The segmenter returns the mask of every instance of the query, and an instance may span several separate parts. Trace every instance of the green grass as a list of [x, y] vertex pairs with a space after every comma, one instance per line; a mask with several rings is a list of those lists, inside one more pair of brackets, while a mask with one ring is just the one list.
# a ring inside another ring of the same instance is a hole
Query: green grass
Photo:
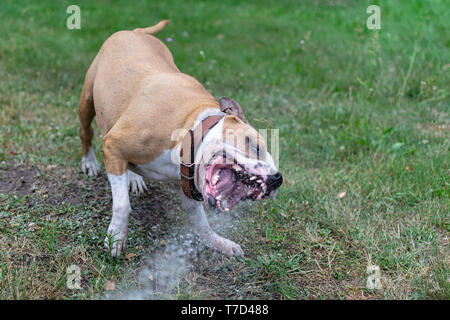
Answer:
[[[188, 220], [174, 195], [162, 185], [151, 183], [151, 195], [133, 197], [128, 252], [137, 254], [134, 258], [112, 259], [101, 245], [110, 216], [111, 200], [105, 175], [92, 180], [80, 174], [81, 145], [78, 136], [77, 106], [85, 72], [104, 40], [115, 31], [147, 26], [169, 17], [171, 23], [158, 37], [175, 39], [168, 45], [180, 70], [197, 78], [216, 97], [229, 96], [241, 103], [250, 122], [257, 128], [277, 128], [280, 133], [280, 170], [286, 179], [276, 199], [246, 207], [231, 219], [236, 228], [223, 231], [241, 244], [247, 256], [241, 259], [227, 259], [202, 248], [192, 268], [180, 274], [175, 285], [167, 289], [156, 283], [157, 297], [198, 299], [211, 298], [331, 299], [450, 299], [449, 260], [449, 138], [450, 6], [447, 1], [375, 1], [381, 8], [381, 31], [366, 29], [366, 9], [370, 1], [331, 0], [317, 1], [165, 1], [156, 3], [145, 1], [77, 1], [81, 9], [81, 31], [65, 29], [67, 1], [4, 1], [0, 7], [0, 26], [4, 31], [0, 41], [0, 168], [0, 282], [0, 299], [88, 299], [105, 297], [105, 281], [113, 280], [119, 293], [147, 286], [138, 273], [148, 265], [147, 257], [160, 254], [178, 229], [187, 228]], [[69, 290], [66, 286], [66, 268], [74, 263], [82, 269], [82, 290]], [[366, 289], [367, 265], [379, 265], [382, 275], [382, 290]], [[102, 160], [100, 139], [97, 132], [94, 149]]]

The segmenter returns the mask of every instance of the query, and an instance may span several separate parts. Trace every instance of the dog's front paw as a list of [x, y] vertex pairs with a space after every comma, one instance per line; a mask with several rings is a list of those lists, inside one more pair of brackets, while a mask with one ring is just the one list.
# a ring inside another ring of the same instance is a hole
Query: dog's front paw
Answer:
[[127, 172], [127, 176], [128, 188], [137, 195], [142, 194], [147, 190], [148, 190], [146, 185], [142, 177], [141, 176], [136, 174], [129, 170]]
[[87, 174], [92, 177], [97, 176], [100, 171], [100, 168], [94, 153], [92, 149], [90, 149], [89, 154], [88, 152], [87, 156], [82, 158], [82, 169], [83, 173]]
[[240, 245], [228, 239], [222, 237], [216, 234], [213, 234], [206, 238], [206, 245], [215, 249], [219, 251], [229, 257], [238, 256], [243, 256], [244, 254], [243, 250], [242, 250]]
[[127, 240], [127, 233], [128, 227], [124, 230], [118, 230], [110, 225], [107, 232], [107, 235], [104, 242], [106, 248], [110, 251], [112, 256], [114, 257], [118, 257], [124, 250], [126, 246]]

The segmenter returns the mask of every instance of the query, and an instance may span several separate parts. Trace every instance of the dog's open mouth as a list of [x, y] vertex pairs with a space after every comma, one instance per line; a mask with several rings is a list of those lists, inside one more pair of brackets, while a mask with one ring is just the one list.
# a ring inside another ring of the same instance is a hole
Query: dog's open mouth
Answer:
[[266, 197], [270, 197], [273, 193], [268, 191], [266, 182], [267, 176], [263, 174], [258, 174], [258, 172], [250, 172], [244, 167], [236, 163], [230, 164], [230, 160], [225, 161], [225, 157], [218, 157], [206, 168], [206, 177], [205, 194], [210, 208], [216, 208], [220, 211], [227, 211], [240, 201], [248, 199], [253, 200], [260, 200]]

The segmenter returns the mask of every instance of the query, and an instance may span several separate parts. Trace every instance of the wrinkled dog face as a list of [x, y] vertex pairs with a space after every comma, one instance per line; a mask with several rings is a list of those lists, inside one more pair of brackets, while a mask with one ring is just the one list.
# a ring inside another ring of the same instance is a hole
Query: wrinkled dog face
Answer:
[[[282, 184], [282, 177], [275, 166], [272, 157], [267, 151], [266, 143], [254, 128], [247, 124], [241, 108], [232, 100], [227, 98], [220, 98], [221, 109], [224, 109], [223, 105], [227, 106], [229, 111], [222, 121], [211, 130], [213, 134], [207, 136], [202, 145], [201, 157], [197, 163], [197, 185], [209, 207], [221, 211], [227, 211], [241, 200], [260, 200], [274, 196], [277, 188]], [[230, 103], [237, 105], [239, 109], [229, 107]], [[227, 99], [226, 102], [232, 101], [225, 104], [223, 99]]]

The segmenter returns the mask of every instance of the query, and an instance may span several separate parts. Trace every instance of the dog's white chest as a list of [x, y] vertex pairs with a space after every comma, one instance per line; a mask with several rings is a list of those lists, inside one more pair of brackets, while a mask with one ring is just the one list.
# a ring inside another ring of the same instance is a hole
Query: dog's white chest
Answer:
[[148, 178], [156, 180], [180, 180], [179, 165], [177, 165], [176, 159], [172, 159], [173, 157], [172, 152], [177, 152], [172, 150], [165, 150], [162, 155], [157, 158], [153, 161], [148, 164], [135, 166], [139, 173], [143, 175]]

